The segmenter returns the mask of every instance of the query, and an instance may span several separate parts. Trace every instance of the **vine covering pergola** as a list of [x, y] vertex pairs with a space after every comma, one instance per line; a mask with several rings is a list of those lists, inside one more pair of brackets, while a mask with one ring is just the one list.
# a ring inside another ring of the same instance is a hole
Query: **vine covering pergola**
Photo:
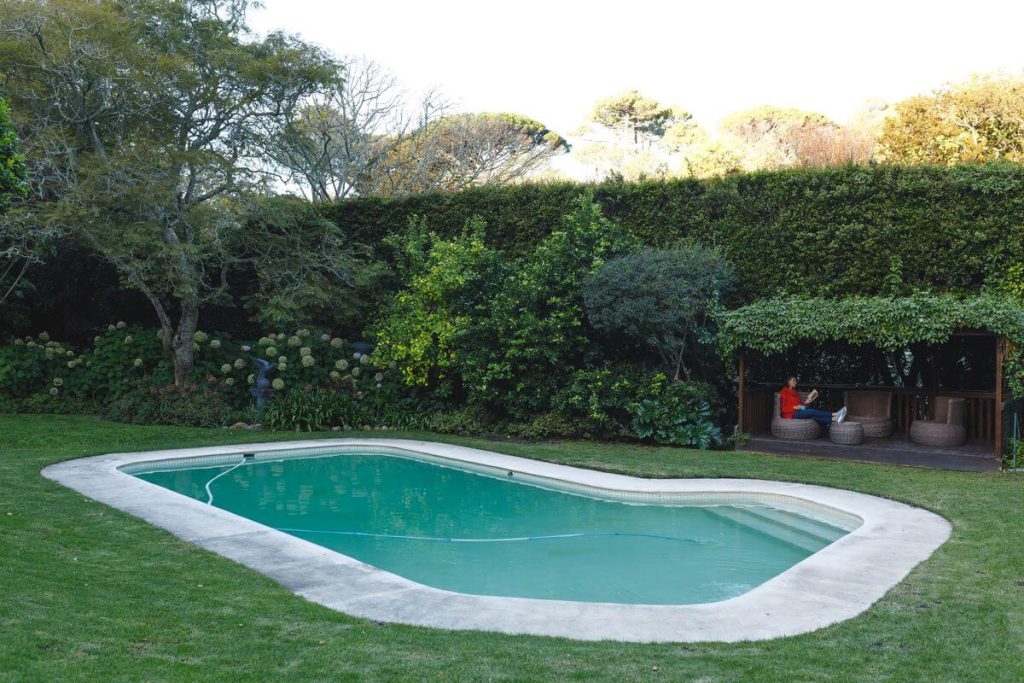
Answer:
[[[746, 394], [746, 351], [754, 351], [767, 355], [780, 354], [795, 346], [836, 342], [857, 346], [868, 345], [893, 353], [917, 344], [942, 345], [956, 336], [967, 335], [991, 336], [995, 344], [995, 405], [1000, 411], [1003, 401], [1003, 387], [1007, 379], [1011, 393], [1018, 398], [1024, 396], [1024, 368], [1017, 352], [1024, 344], [1024, 304], [1004, 295], [984, 294], [970, 296], [920, 293], [906, 297], [853, 297], [837, 300], [803, 297], [784, 297], [761, 300], [746, 306], [720, 313], [717, 317], [719, 328], [719, 347], [726, 357], [737, 359], [739, 367], [738, 423], [743, 426]], [[1002, 419], [997, 416], [994, 424], [995, 450], [1000, 454], [1002, 446]]]

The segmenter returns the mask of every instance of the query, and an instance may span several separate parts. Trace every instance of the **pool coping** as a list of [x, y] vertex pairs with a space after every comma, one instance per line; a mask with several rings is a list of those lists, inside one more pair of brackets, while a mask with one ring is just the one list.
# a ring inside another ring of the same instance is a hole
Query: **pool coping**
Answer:
[[[44, 476], [93, 499], [146, 520], [184, 540], [255, 569], [308, 600], [354, 616], [380, 621], [458, 630], [478, 630], [595, 640], [643, 642], [682, 642], [762, 640], [807, 633], [856, 616], [873, 605], [948, 539], [953, 526], [936, 514], [887, 499], [846, 490], [796, 483], [749, 479], [648, 479], [584, 469], [444, 443], [401, 439], [320, 439], [125, 453], [115, 453], [55, 463], [41, 470]], [[576, 602], [463, 594], [422, 585], [315, 544], [150, 483], [119, 470], [126, 465], [169, 459], [330, 447], [334, 446], [390, 447], [470, 464], [612, 491], [661, 494], [738, 494], [780, 496], [805, 500], [861, 518], [862, 526], [743, 595], [717, 602], [691, 605], [643, 605]]]

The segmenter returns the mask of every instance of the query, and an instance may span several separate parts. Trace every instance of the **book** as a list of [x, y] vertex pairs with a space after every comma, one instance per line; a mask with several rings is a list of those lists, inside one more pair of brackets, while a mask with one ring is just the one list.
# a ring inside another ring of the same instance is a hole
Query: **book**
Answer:
[[818, 389], [813, 389], [807, 396], [804, 402], [805, 405], [811, 403], [817, 399], [819, 395]]

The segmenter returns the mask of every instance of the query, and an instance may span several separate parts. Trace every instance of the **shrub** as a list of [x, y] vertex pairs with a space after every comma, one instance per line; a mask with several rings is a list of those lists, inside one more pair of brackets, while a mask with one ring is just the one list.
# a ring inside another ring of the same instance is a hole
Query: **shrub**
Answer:
[[273, 431], [324, 431], [332, 428], [357, 424], [357, 412], [354, 408], [352, 399], [347, 393], [341, 394], [321, 389], [315, 389], [311, 391], [294, 391], [276, 398], [266, 408], [262, 417], [264, 428]]
[[106, 409], [106, 416], [117, 421], [139, 424], [160, 424], [195, 427], [217, 427], [226, 426], [248, 416], [230, 405], [220, 393], [215, 390], [194, 385], [181, 389], [171, 385], [162, 389], [154, 388], [151, 392], [141, 395], [124, 395], [112, 401]]
[[648, 440], [660, 445], [671, 445], [693, 447], [703, 450], [722, 444], [722, 433], [714, 421], [714, 411], [709, 397], [710, 389], [705, 385], [698, 383], [671, 383], [666, 385], [657, 397], [644, 399], [629, 405], [629, 412], [631, 417], [630, 434], [643, 441]]
[[580, 425], [560, 410], [553, 410], [537, 416], [529, 422], [509, 425], [506, 430], [509, 434], [531, 440], [552, 439], [562, 439], [574, 437], [580, 433]]
[[484, 409], [478, 406], [470, 406], [456, 410], [437, 414], [432, 421], [433, 430], [442, 433], [465, 435], [480, 435], [494, 431], [495, 425], [494, 421]]
[[684, 374], [688, 380], [692, 373], [685, 361], [687, 355], [698, 358], [697, 366], [713, 353], [714, 327], [712, 315], [732, 286], [732, 267], [718, 250], [693, 244], [670, 250], [645, 250], [614, 259], [604, 264], [582, 287], [589, 321], [596, 329], [613, 334], [620, 334], [658, 352], [665, 370], [678, 381]]

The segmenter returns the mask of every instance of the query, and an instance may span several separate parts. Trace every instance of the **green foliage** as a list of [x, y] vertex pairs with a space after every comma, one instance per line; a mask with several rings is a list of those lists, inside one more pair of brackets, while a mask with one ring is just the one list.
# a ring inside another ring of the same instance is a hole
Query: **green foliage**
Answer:
[[263, 426], [272, 431], [325, 431], [337, 426], [348, 426], [357, 423], [354, 402], [349, 394], [341, 394], [321, 389], [315, 389], [311, 391], [295, 391], [274, 400], [267, 407], [263, 416]]
[[838, 300], [797, 297], [768, 299], [719, 314], [720, 348], [725, 355], [743, 347], [767, 353], [777, 353], [803, 340], [812, 340], [816, 343], [828, 341], [847, 341], [856, 344], [871, 344], [884, 350], [895, 351], [917, 342], [941, 343], [960, 329], [983, 329], [1005, 337], [1015, 344], [1024, 343], [1024, 308], [1007, 298], [986, 294], [969, 297], [920, 293], [910, 297], [854, 297]]
[[581, 289], [584, 282], [607, 260], [635, 249], [635, 241], [614, 222], [603, 217], [599, 206], [586, 194], [574, 201], [574, 209], [563, 217], [560, 228], [554, 231], [526, 256], [505, 264], [497, 289], [485, 304], [476, 308], [459, 340], [460, 350], [459, 366], [470, 400], [501, 408], [515, 420], [551, 409], [551, 397], [568, 381], [575, 369], [598, 355], [598, 351], [586, 328]]
[[479, 406], [471, 405], [451, 411], [437, 414], [431, 424], [431, 428], [436, 432], [471, 436], [477, 436], [494, 431], [494, 421], [486, 411]]
[[23, 197], [27, 192], [25, 159], [19, 150], [19, 143], [16, 131], [10, 118], [10, 114], [6, 101], [0, 97], [0, 215], [10, 207], [12, 200]]
[[558, 394], [557, 401], [575, 422], [579, 423], [581, 435], [600, 438], [629, 438], [631, 418], [629, 406], [658, 396], [667, 379], [663, 373], [652, 374], [637, 366], [606, 364], [596, 368], [576, 370], [570, 380]]
[[[835, 296], [888, 294], [895, 263], [904, 294], [917, 290], [976, 292], [989, 280], [1002, 275], [1010, 265], [1024, 262], [1024, 167], [1010, 163], [947, 168], [871, 166], [765, 172], [704, 181], [680, 180], [600, 184], [591, 188], [605, 215], [651, 247], [671, 246], [685, 239], [719, 247], [735, 267], [738, 295], [744, 301], [784, 294]], [[478, 216], [487, 224], [485, 244], [515, 254], [527, 253], [557, 226], [581, 187], [572, 182], [492, 188], [476, 188], [457, 193], [415, 195], [398, 198], [361, 198], [323, 207], [329, 218], [374, 244], [395, 226], [403, 226], [415, 214], [444, 236], [456, 235], [469, 217]]]
[[392, 238], [391, 245], [400, 256], [401, 272], [409, 277], [407, 288], [398, 293], [380, 321], [369, 329], [376, 339], [381, 360], [401, 364], [404, 380], [411, 385], [434, 386], [447, 381], [449, 373], [459, 361], [458, 348], [468, 329], [471, 315], [478, 315], [500, 269], [500, 255], [484, 245], [482, 237], [484, 225], [472, 219], [459, 237], [443, 240], [427, 232], [421, 222], [411, 221], [405, 237]]
[[657, 397], [645, 399], [628, 405], [631, 419], [630, 434], [641, 440], [648, 440], [660, 445], [672, 445], [692, 447], [704, 450], [723, 444], [722, 434], [714, 419], [714, 412], [709, 397], [711, 391], [707, 385], [696, 383], [672, 383], [665, 386]]
[[596, 329], [611, 333], [618, 333], [657, 351], [665, 368], [677, 381], [684, 372], [688, 379], [691, 371], [684, 362], [687, 352], [693, 353], [693, 346], [706, 346], [713, 341], [713, 314], [732, 285], [732, 267], [719, 251], [694, 244], [671, 250], [646, 250], [614, 259], [603, 265], [582, 287], [589, 321]]
[[195, 427], [219, 427], [227, 425], [247, 415], [232, 406], [227, 398], [212, 386], [201, 387], [194, 385], [179, 387], [169, 385], [161, 389], [153, 388], [148, 393], [141, 396], [123, 396], [112, 401], [107, 407], [104, 414], [117, 421], [135, 424], [160, 424]]

